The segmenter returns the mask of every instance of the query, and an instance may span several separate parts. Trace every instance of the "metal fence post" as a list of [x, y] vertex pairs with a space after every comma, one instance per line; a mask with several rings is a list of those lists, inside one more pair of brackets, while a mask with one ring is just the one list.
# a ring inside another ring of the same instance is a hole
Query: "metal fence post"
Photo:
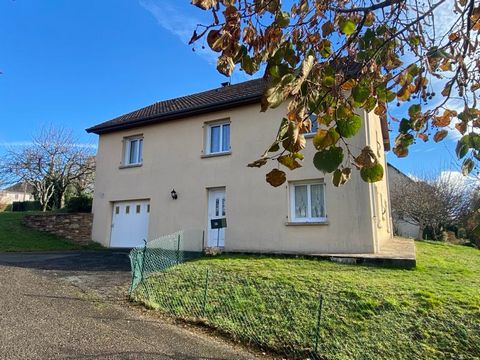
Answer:
[[144, 271], [146, 259], [147, 242], [144, 238], [144, 248], [142, 254], [142, 258], [141, 277], [141, 282], [142, 282], [148, 299], [150, 300], [150, 296], [148, 288], [145, 281], [144, 280]]
[[205, 317], [206, 308], [208, 297], [208, 288], [209, 274], [209, 270], [207, 267], [206, 272], [206, 274], [204, 288], [204, 292], [202, 310], [202, 317]]
[[318, 355], [318, 348], [320, 337], [320, 326], [322, 310], [323, 302], [323, 295], [321, 294], [319, 294], [319, 304], [317, 312], [317, 322], [315, 332], [315, 340], [314, 351], [315, 355]]
[[147, 242], [144, 238], [144, 247], [142, 253], [142, 258], [141, 275], [141, 281], [143, 281], [144, 277], [145, 258], [146, 256], [145, 257], [147, 246]]
[[180, 248], [180, 234], [178, 234], [177, 241], [177, 247], [176, 262], [177, 266], [179, 264]]

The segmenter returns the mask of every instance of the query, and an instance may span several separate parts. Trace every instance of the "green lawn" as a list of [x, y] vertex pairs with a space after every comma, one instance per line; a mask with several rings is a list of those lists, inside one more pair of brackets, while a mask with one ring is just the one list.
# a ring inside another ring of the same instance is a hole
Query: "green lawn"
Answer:
[[[468, 247], [428, 242], [417, 242], [417, 269], [405, 270], [341, 264], [319, 260], [270, 257], [235, 256], [224, 255], [218, 257], [204, 258], [177, 266], [164, 273], [153, 274], [133, 292], [133, 298], [165, 313], [189, 320], [200, 320], [236, 339], [288, 355], [304, 355], [314, 351], [319, 299], [318, 294], [324, 295], [317, 349], [319, 355], [329, 359], [480, 359], [480, 250]], [[204, 292], [208, 268], [208, 293]]]
[[88, 245], [82, 246], [61, 237], [44, 232], [41, 232], [27, 227], [22, 224], [22, 218], [27, 213], [13, 212], [0, 212], [0, 252], [25, 251], [38, 251], [61, 250], [97, 249], [102, 247], [94, 242]]

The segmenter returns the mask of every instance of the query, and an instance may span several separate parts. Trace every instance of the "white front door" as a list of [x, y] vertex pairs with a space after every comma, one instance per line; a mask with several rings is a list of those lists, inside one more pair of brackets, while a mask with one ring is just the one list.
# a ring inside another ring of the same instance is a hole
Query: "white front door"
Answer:
[[113, 204], [112, 225], [110, 247], [131, 248], [145, 244], [143, 239], [147, 240], [150, 208], [149, 200], [140, 200], [138, 201], [132, 201], [116, 202]]
[[225, 188], [219, 188], [215, 189], [210, 189], [208, 192], [208, 230], [207, 247], [224, 247], [225, 239], [225, 228], [217, 229], [212, 229], [211, 220], [218, 219], [226, 218], [226, 203]]

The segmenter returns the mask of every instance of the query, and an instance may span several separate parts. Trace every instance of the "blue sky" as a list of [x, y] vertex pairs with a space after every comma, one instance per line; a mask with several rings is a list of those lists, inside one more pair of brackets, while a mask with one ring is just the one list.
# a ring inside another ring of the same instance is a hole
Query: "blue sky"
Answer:
[[[161, 100], [216, 87], [227, 78], [215, 70], [215, 54], [199, 48], [195, 52], [186, 44], [196, 24], [206, 18], [203, 12], [189, 4], [189, 0], [51, 0], [47, 1], [29, 0], [1, 0], [0, 5], [0, 69], [3, 73], [0, 77], [0, 148], [26, 142], [34, 132], [43, 126], [53, 124], [71, 128], [81, 143], [96, 144], [97, 136], [85, 134], [84, 128]], [[428, 143], [413, 147], [409, 158], [399, 159], [389, 152], [388, 158], [394, 165], [408, 173], [436, 172], [443, 168], [456, 168], [453, 139], [448, 139], [441, 144]], [[247, 78], [238, 72], [232, 77], [232, 82], [239, 82]]]

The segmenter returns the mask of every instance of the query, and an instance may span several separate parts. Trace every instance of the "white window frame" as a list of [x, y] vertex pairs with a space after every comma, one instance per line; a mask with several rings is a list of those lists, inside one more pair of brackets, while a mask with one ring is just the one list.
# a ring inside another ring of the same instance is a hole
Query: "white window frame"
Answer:
[[[135, 136], [124, 138], [123, 165], [126, 166], [130, 166], [141, 165], [143, 162], [143, 147], [144, 137], [140, 135], [139, 136]], [[138, 141], [139, 146], [138, 157], [135, 162], [130, 162], [131, 149], [131, 145], [133, 141]]]
[[[205, 150], [205, 154], [210, 155], [223, 154], [227, 154], [231, 152], [231, 122], [228, 120], [223, 120], [225, 121], [214, 122], [206, 124], [206, 133]], [[227, 150], [222, 150], [214, 152], [211, 151], [211, 136], [212, 132], [211, 132], [213, 127], [220, 127], [219, 139], [220, 149], [223, 144], [223, 128], [225, 125], [229, 125], [229, 141]]]
[[[323, 223], [327, 222], [326, 194], [326, 186], [324, 180], [312, 180], [310, 181], [298, 181], [289, 183], [290, 197], [290, 221], [293, 223]], [[311, 185], [323, 185], [323, 203], [325, 216], [321, 217], [311, 217]], [[295, 186], [307, 186], [307, 211], [308, 217], [296, 218], [295, 213]]]

